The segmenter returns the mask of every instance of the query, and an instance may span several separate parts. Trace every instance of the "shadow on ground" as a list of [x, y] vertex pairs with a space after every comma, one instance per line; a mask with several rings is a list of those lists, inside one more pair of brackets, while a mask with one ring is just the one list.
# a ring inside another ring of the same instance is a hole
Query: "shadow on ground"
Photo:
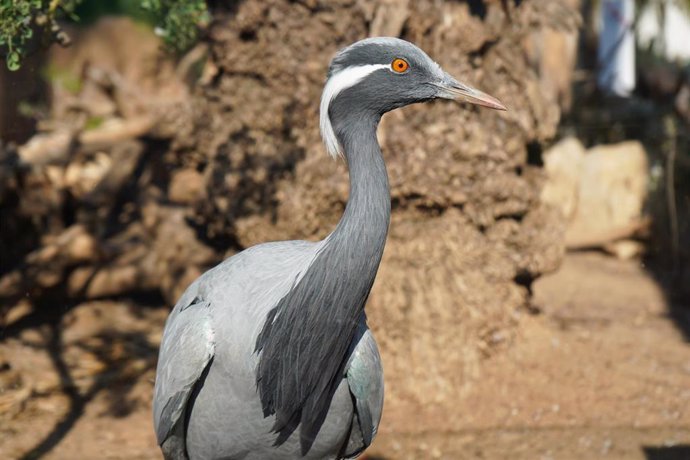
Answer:
[[[51, 429], [35, 433], [30, 447], [24, 448], [17, 458], [27, 460], [42, 458], [66, 438], [83, 416], [88, 405], [98, 397], [104, 402], [103, 414], [115, 418], [123, 418], [140, 409], [141, 402], [149, 396], [134, 391], [135, 387], [155, 370], [158, 345], [155, 332], [159, 327], [160, 320], [151, 321], [146, 308], [129, 305], [94, 302], [73, 307], [65, 314], [48, 322], [31, 320], [31, 312], [25, 320], [20, 319], [11, 327], [3, 331], [2, 340], [8, 351], [6, 368], [25, 377], [27, 368], [36, 372], [28, 378], [19, 380], [18, 386], [28, 387], [25, 399], [16, 403], [19, 411], [30, 411], [42, 400], [48, 402], [57, 395], [63, 395], [66, 405], [54, 411], [57, 416]], [[29, 351], [24, 353], [27, 358], [23, 362], [9, 355], [20, 346]]]
[[651, 446], [645, 446], [643, 450], [646, 460], [685, 460], [690, 459], [690, 445], [680, 445], [678, 446], [663, 447]]

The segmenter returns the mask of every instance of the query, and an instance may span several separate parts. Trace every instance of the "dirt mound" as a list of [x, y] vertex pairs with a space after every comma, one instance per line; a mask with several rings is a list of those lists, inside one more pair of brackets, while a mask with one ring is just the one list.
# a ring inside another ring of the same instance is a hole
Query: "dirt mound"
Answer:
[[[381, 347], [390, 385], [389, 401], [412, 400], [422, 403], [430, 398], [452, 401], [478, 374], [480, 358], [511, 339], [518, 311], [528, 302], [530, 281], [557, 266], [562, 256], [562, 227], [559, 217], [538, 201], [544, 174], [538, 158], [529, 158], [528, 148], [553, 136], [559, 116], [558, 91], [546, 92], [523, 47], [526, 40], [545, 30], [567, 30], [577, 17], [564, 2], [546, 9], [536, 3], [488, 2], [479, 13], [471, 5], [428, 2], [395, 2], [407, 15], [400, 34], [424, 48], [452, 74], [495, 95], [510, 108], [505, 114], [442, 103], [409, 107], [386, 116], [379, 133], [390, 176], [393, 210], [391, 233], [378, 279], [367, 310]], [[204, 175], [209, 179], [208, 197], [197, 213], [213, 237], [230, 237], [243, 247], [267, 240], [322, 237], [332, 230], [345, 207], [348, 187], [345, 166], [325, 159], [316, 121], [319, 97], [329, 59], [337, 49], [370, 33], [377, 23], [378, 8], [348, 2], [247, 2], [219, 19], [212, 30], [211, 56], [217, 72], [211, 85], [203, 89], [200, 112], [206, 115], [180, 137], [193, 146], [179, 142], [181, 157], [188, 150], [205, 153]], [[431, 369], [438, 378], [430, 380], [410, 370], [425, 374]], [[306, 33], [294, 34], [297, 27]]]

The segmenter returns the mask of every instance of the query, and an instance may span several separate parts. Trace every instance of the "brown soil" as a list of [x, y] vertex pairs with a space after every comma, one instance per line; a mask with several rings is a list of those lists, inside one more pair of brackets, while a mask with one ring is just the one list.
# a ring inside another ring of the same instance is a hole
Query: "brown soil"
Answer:
[[[569, 254], [561, 271], [535, 283], [535, 301], [543, 313], [521, 317], [516, 336], [504, 351], [481, 360], [472, 378], [465, 379], [456, 406], [419, 404], [414, 400], [388, 400], [379, 435], [369, 454], [373, 458], [402, 459], [438, 458], [533, 459], [537, 458], [690, 459], [690, 347], [668, 315], [664, 294], [637, 261], [622, 262], [596, 253]], [[139, 459], [160, 458], [153, 436], [150, 417], [150, 398], [155, 358], [166, 309], [136, 307], [122, 303], [92, 303], [78, 306], [65, 316], [59, 330], [46, 325], [21, 330], [21, 320], [11, 327], [1, 352], [3, 365], [0, 383], [0, 459], [33, 458], [44, 452], [46, 459]], [[400, 369], [386, 368], [386, 381], [390, 391], [405, 377]], [[433, 375], [416, 376], [420, 385], [434, 385]], [[389, 354], [384, 356], [384, 364], [393, 358]], [[21, 317], [21, 305], [13, 311]]]

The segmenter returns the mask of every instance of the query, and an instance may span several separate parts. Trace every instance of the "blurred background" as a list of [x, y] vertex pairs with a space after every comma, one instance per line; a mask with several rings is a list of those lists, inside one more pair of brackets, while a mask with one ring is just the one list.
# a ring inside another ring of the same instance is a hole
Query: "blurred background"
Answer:
[[246, 0], [242, 1], [120, 0], [16, 0], [0, 5], [0, 373], [0, 459], [159, 459], [150, 414], [156, 356], [166, 314], [187, 285], [206, 269], [242, 249], [266, 240], [322, 238], [331, 231], [344, 209], [348, 192], [347, 167], [326, 157], [318, 132], [319, 100], [329, 60], [338, 49], [366, 36], [400, 36], [422, 47], [450, 73], [500, 99], [510, 110], [501, 113], [448, 103], [412, 106], [385, 116], [379, 134], [391, 181], [393, 215], [388, 244], [366, 312], [381, 349], [386, 381], [386, 403], [378, 437], [368, 453], [369, 459], [690, 459], [690, 2], [683, 0], [419, 0]]

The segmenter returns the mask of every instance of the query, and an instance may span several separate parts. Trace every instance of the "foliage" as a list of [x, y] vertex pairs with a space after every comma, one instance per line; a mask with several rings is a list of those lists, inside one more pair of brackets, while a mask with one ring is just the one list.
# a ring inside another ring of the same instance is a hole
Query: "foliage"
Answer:
[[22, 58], [26, 53], [27, 45], [34, 35], [34, 27], [38, 26], [53, 34], [53, 40], [59, 42], [65, 39], [56, 23], [57, 18], [68, 16], [73, 16], [74, 9], [82, 0], [3, 0], [0, 4], [0, 47], [4, 48], [6, 62], [9, 69], [14, 70], [18, 69]]
[[0, 45], [6, 46], [8, 50], [6, 57], [7, 67], [13, 70], [18, 68], [23, 45], [32, 37], [33, 31], [30, 26], [31, 10], [40, 7], [40, 0], [33, 0], [14, 2], [10, 0], [3, 0], [0, 10], [0, 15], [3, 19], [0, 23]]
[[[204, 26], [210, 20], [205, 0], [136, 0], [121, 2], [102, 2], [94, 0], [0, 0], [0, 48], [10, 70], [18, 69], [23, 58], [27, 53], [28, 46], [37, 31], [42, 32], [47, 42], [57, 42], [64, 45], [70, 40], [58, 24], [58, 20], [63, 19], [80, 20], [77, 13], [85, 12], [86, 17], [105, 13], [122, 12], [150, 20], [157, 25], [156, 30], [171, 50], [180, 51], [188, 49], [197, 39], [200, 26]], [[142, 14], [137, 14], [132, 7], [135, 1]]]
[[181, 51], [188, 49], [197, 39], [199, 27], [207, 24], [209, 20], [209, 15], [205, 2], [201, 0], [142, 0], [142, 7], [151, 12], [161, 19], [156, 30], [157, 34], [163, 38], [165, 42], [172, 50]]
[[85, 25], [93, 23], [103, 16], [126, 16], [131, 18], [138, 22], [144, 23], [151, 26], [155, 26], [161, 19], [148, 10], [142, 8], [142, 0], [111, 0], [105, 1], [83, 0], [75, 12], [78, 17], [80, 25]]

